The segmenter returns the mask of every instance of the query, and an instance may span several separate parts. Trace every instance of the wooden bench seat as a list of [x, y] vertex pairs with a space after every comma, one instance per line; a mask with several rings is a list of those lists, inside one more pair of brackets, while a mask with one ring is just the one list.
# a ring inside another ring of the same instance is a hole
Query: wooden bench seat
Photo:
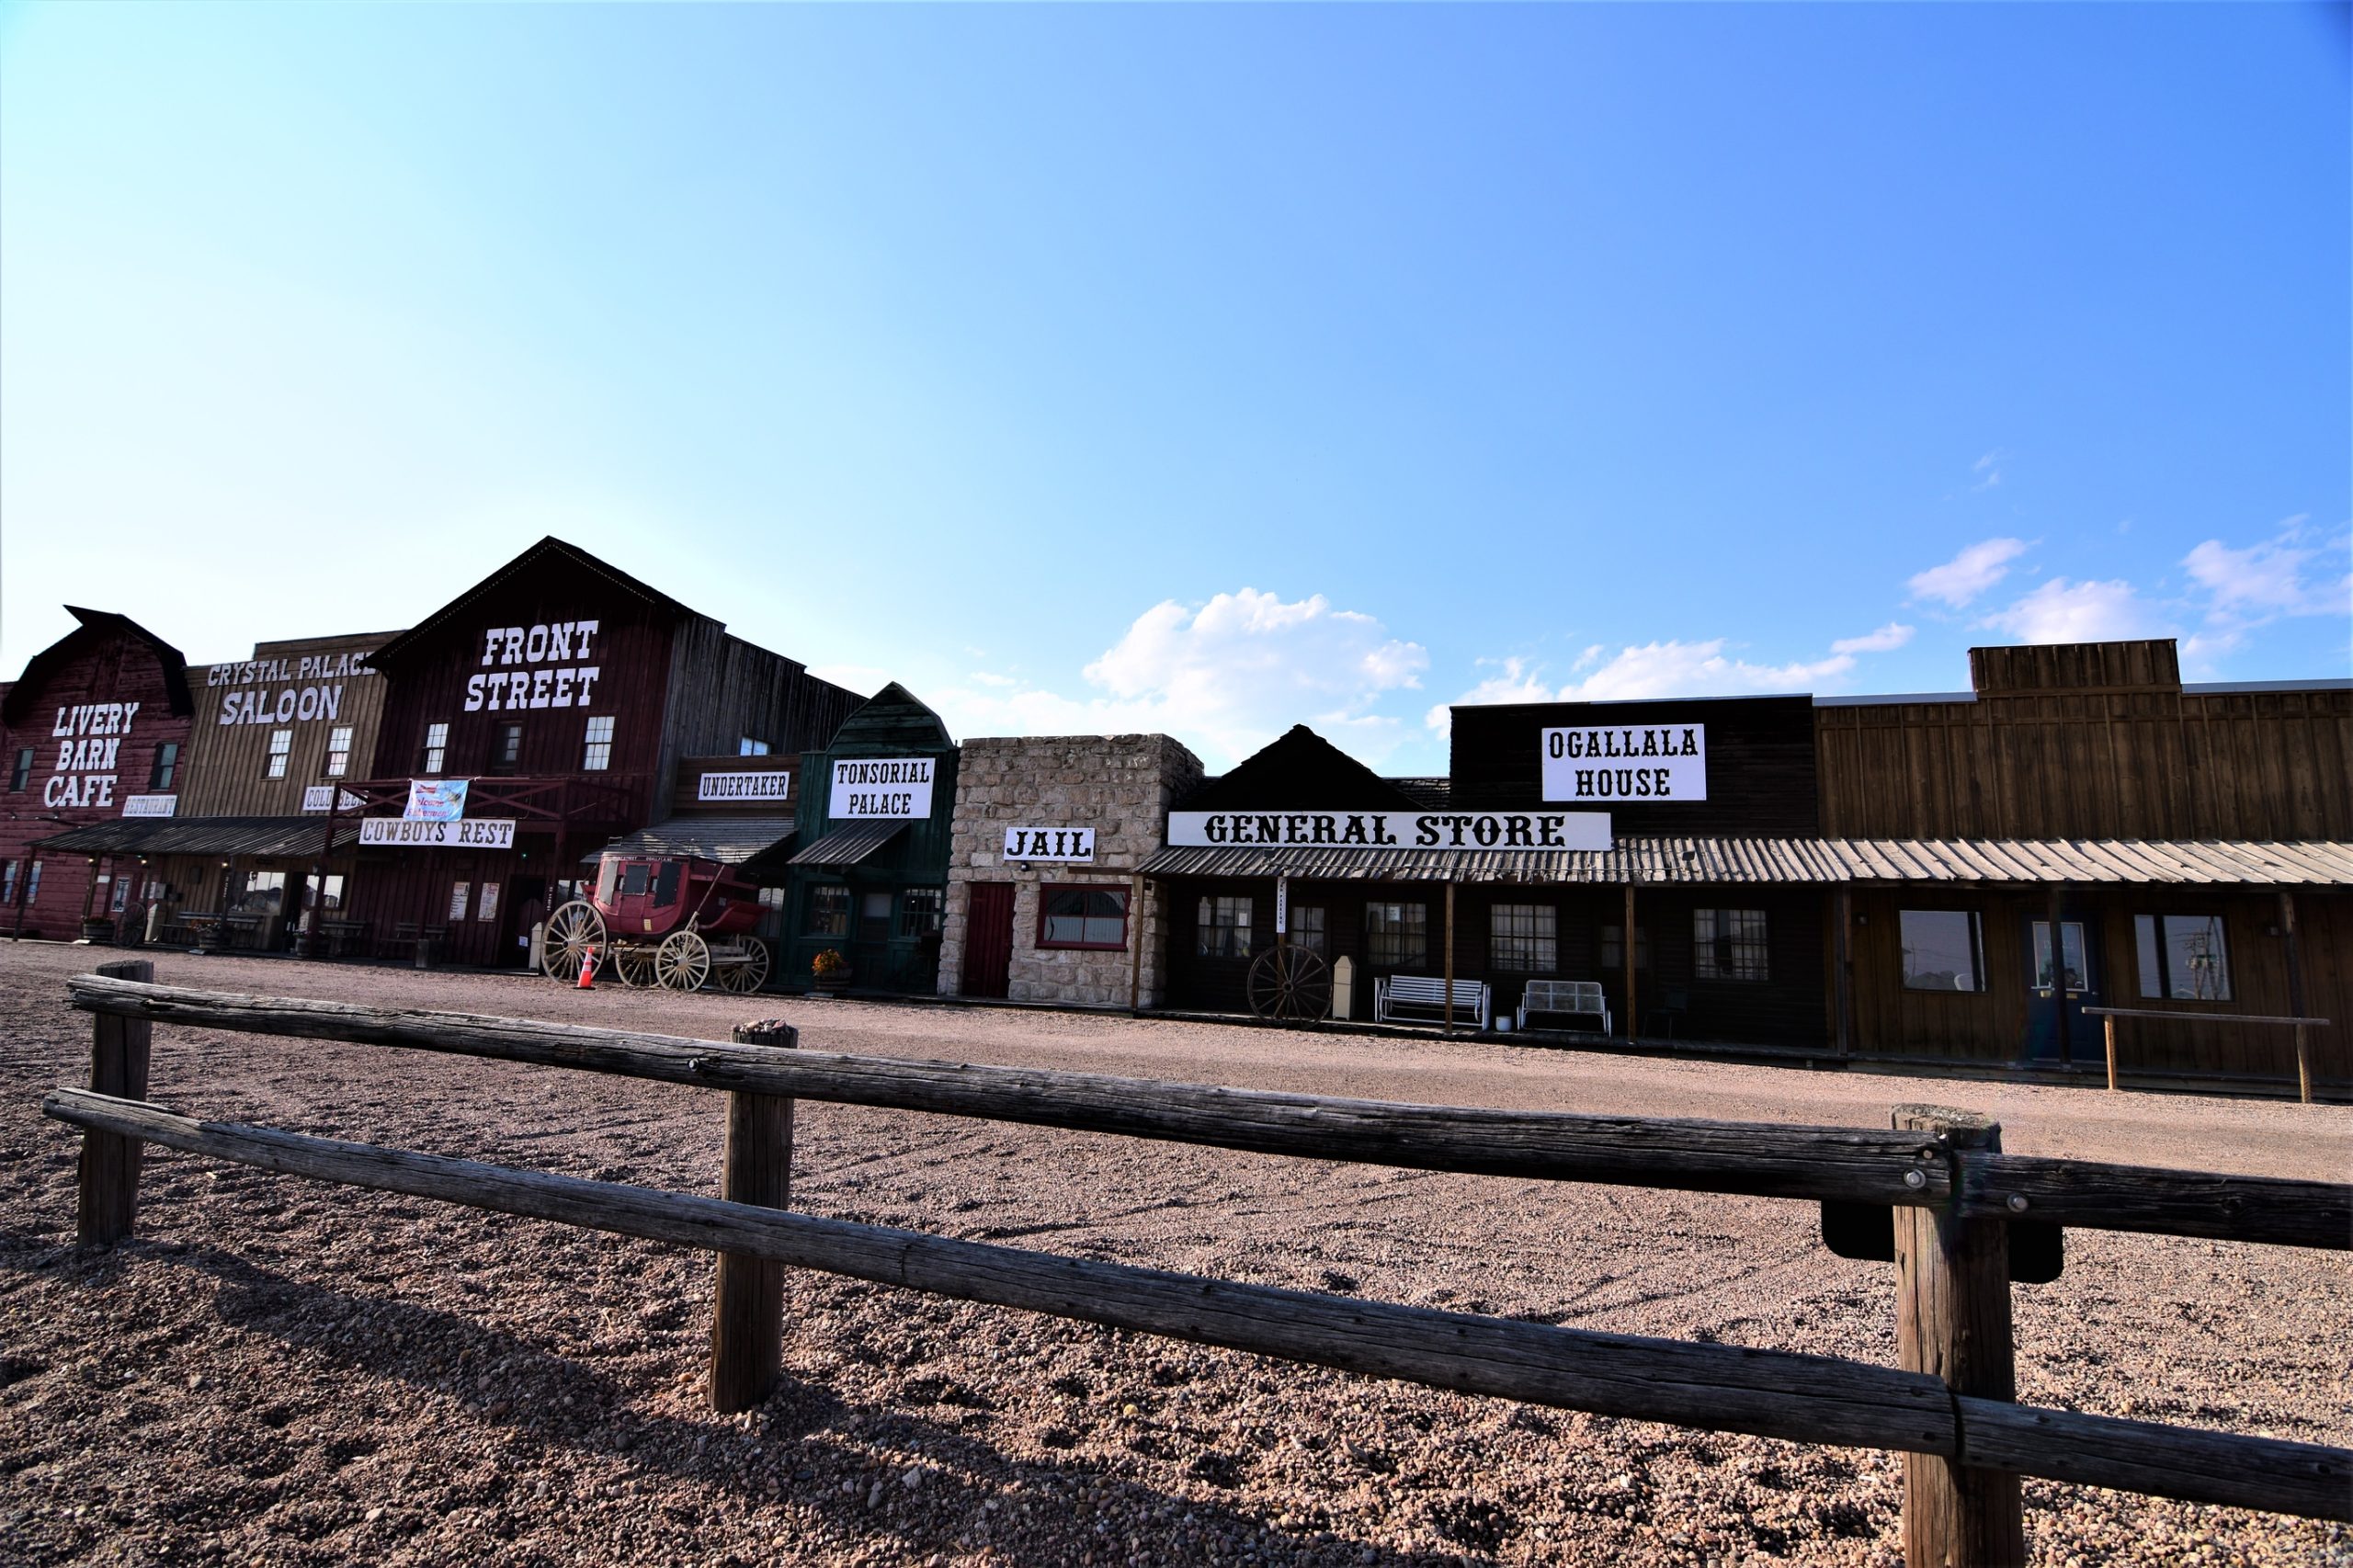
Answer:
[[1531, 980], [1526, 984], [1518, 1012], [1519, 1028], [1528, 1028], [1530, 1016], [1590, 1017], [1599, 1019], [1601, 1033], [1606, 1036], [1612, 1032], [1611, 1019], [1601, 984], [1587, 981]]
[[[1445, 1020], [1449, 983], [1440, 977], [1401, 975], [1376, 978], [1374, 989], [1374, 1021], [1426, 1022]], [[1457, 1019], [1474, 1019], [1481, 1029], [1489, 1026], [1493, 993], [1487, 983], [1460, 979], [1452, 982], [1453, 1010]]]

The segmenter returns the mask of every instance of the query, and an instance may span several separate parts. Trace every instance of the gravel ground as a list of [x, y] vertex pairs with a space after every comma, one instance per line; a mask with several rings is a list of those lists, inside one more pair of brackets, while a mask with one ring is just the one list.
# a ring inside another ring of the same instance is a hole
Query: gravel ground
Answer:
[[[0, 1561], [14, 1562], [1674, 1563], [1899, 1562], [1900, 1459], [1549, 1411], [1326, 1372], [801, 1273], [789, 1282], [785, 1383], [760, 1411], [715, 1418], [699, 1401], [711, 1266], [705, 1255], [151, 1152], [137, 1240], [103, 1255], [71, 1249], [75, 1136], [37, 1114], [42, 1090], [85, 1075], [89, 1021], [63, 1006], [63, 978], [111, 955], [27, 943], [0, 952]], [[1803, 1204], [1316, 1164], [844, 1107], [801, 1107], [794, 1201], [812, 1212], [1263, 1282], [1607, 1329], [1894, 1360], [1890, 1269], [1829, 1256]], [[215, 988], [533, 1016], [720, 1038], [749, 1015], [788, 1012], [812, 1046], [1461, 1103], [1883, 1126], [1891, 1103], [1928, 1098], [1995, 1112], [2015, 1151], [2342, 1179], [2353, 1166], [2353, 1113], [2344, 1108], [1619, 1058], [1569, 1051], [991, 1010], [566, 990], [532, 979], [163, 954], [159, 979]], [[2075, 1232], [2062, 1280], [2016, 1291], [2022, 1398], [2049, 1405], [2340, 1444], [2353, 1429], [2345, 1255]], [[160, 1028], [151, 1096], [187, 1111], [647, 1185], [713, 1192], [722, 1118], [716, 1096], [677, 1087], [380, 1049]], [[2353, 1533], [2331, 1525], [2028, 1482], [2028, 1534], [2037, 1562], [2353, 1563]]]

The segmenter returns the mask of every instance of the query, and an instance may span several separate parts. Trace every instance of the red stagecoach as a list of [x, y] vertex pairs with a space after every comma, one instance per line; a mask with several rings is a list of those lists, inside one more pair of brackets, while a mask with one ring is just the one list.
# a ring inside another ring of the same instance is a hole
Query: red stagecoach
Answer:
[[547, 921], [541, 966], [553, 979], [576, 980], [587, 949], [595, 948], [599, 972], [618, 976], [626, 985], [695, 991], [709, 982], [735, 994], [756, 991], [770, 972], [767, 948], [753, 934], [762, 913], [757, 888], [720, 861], [697, 858], [640, 858], [608, 855], [602, 860], [592, 896], [564, 903]]

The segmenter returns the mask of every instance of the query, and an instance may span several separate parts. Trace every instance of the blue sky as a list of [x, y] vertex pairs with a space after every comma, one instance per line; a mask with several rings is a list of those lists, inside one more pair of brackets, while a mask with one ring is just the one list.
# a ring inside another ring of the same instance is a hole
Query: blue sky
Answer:
[[0, 666], [10, 671], [67, 627], [61, 600], [125, 611], [208, 661], [259, 640], [405, 625], [544, 532], [560, 532], [767, 644], [855, 685], [901, 678], [968, 734], [1165, 728], [1220, 766], [1302, 719], [1387, 768], [1442, 768], [1444, 704], [1469, 698], [1959, 688], [1972, 643], [2177, 634], [2193, 679], [2347, 676], [2353, 456], [2353, 176], [2345, 11], [2297, 6], [823, 7], [152, 7], [120, 5], [0, 7]]

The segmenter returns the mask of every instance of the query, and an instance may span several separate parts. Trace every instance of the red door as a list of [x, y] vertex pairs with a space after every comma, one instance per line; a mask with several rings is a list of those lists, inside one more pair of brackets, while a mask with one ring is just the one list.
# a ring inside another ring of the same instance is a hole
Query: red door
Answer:
[[1005, 998], [1008, 995], [1009, 967], [1013, 943], [1015, 886], [1007, 883], [970, 883], [970, 900], [961, 988], [962, 996], [983, 998]]

